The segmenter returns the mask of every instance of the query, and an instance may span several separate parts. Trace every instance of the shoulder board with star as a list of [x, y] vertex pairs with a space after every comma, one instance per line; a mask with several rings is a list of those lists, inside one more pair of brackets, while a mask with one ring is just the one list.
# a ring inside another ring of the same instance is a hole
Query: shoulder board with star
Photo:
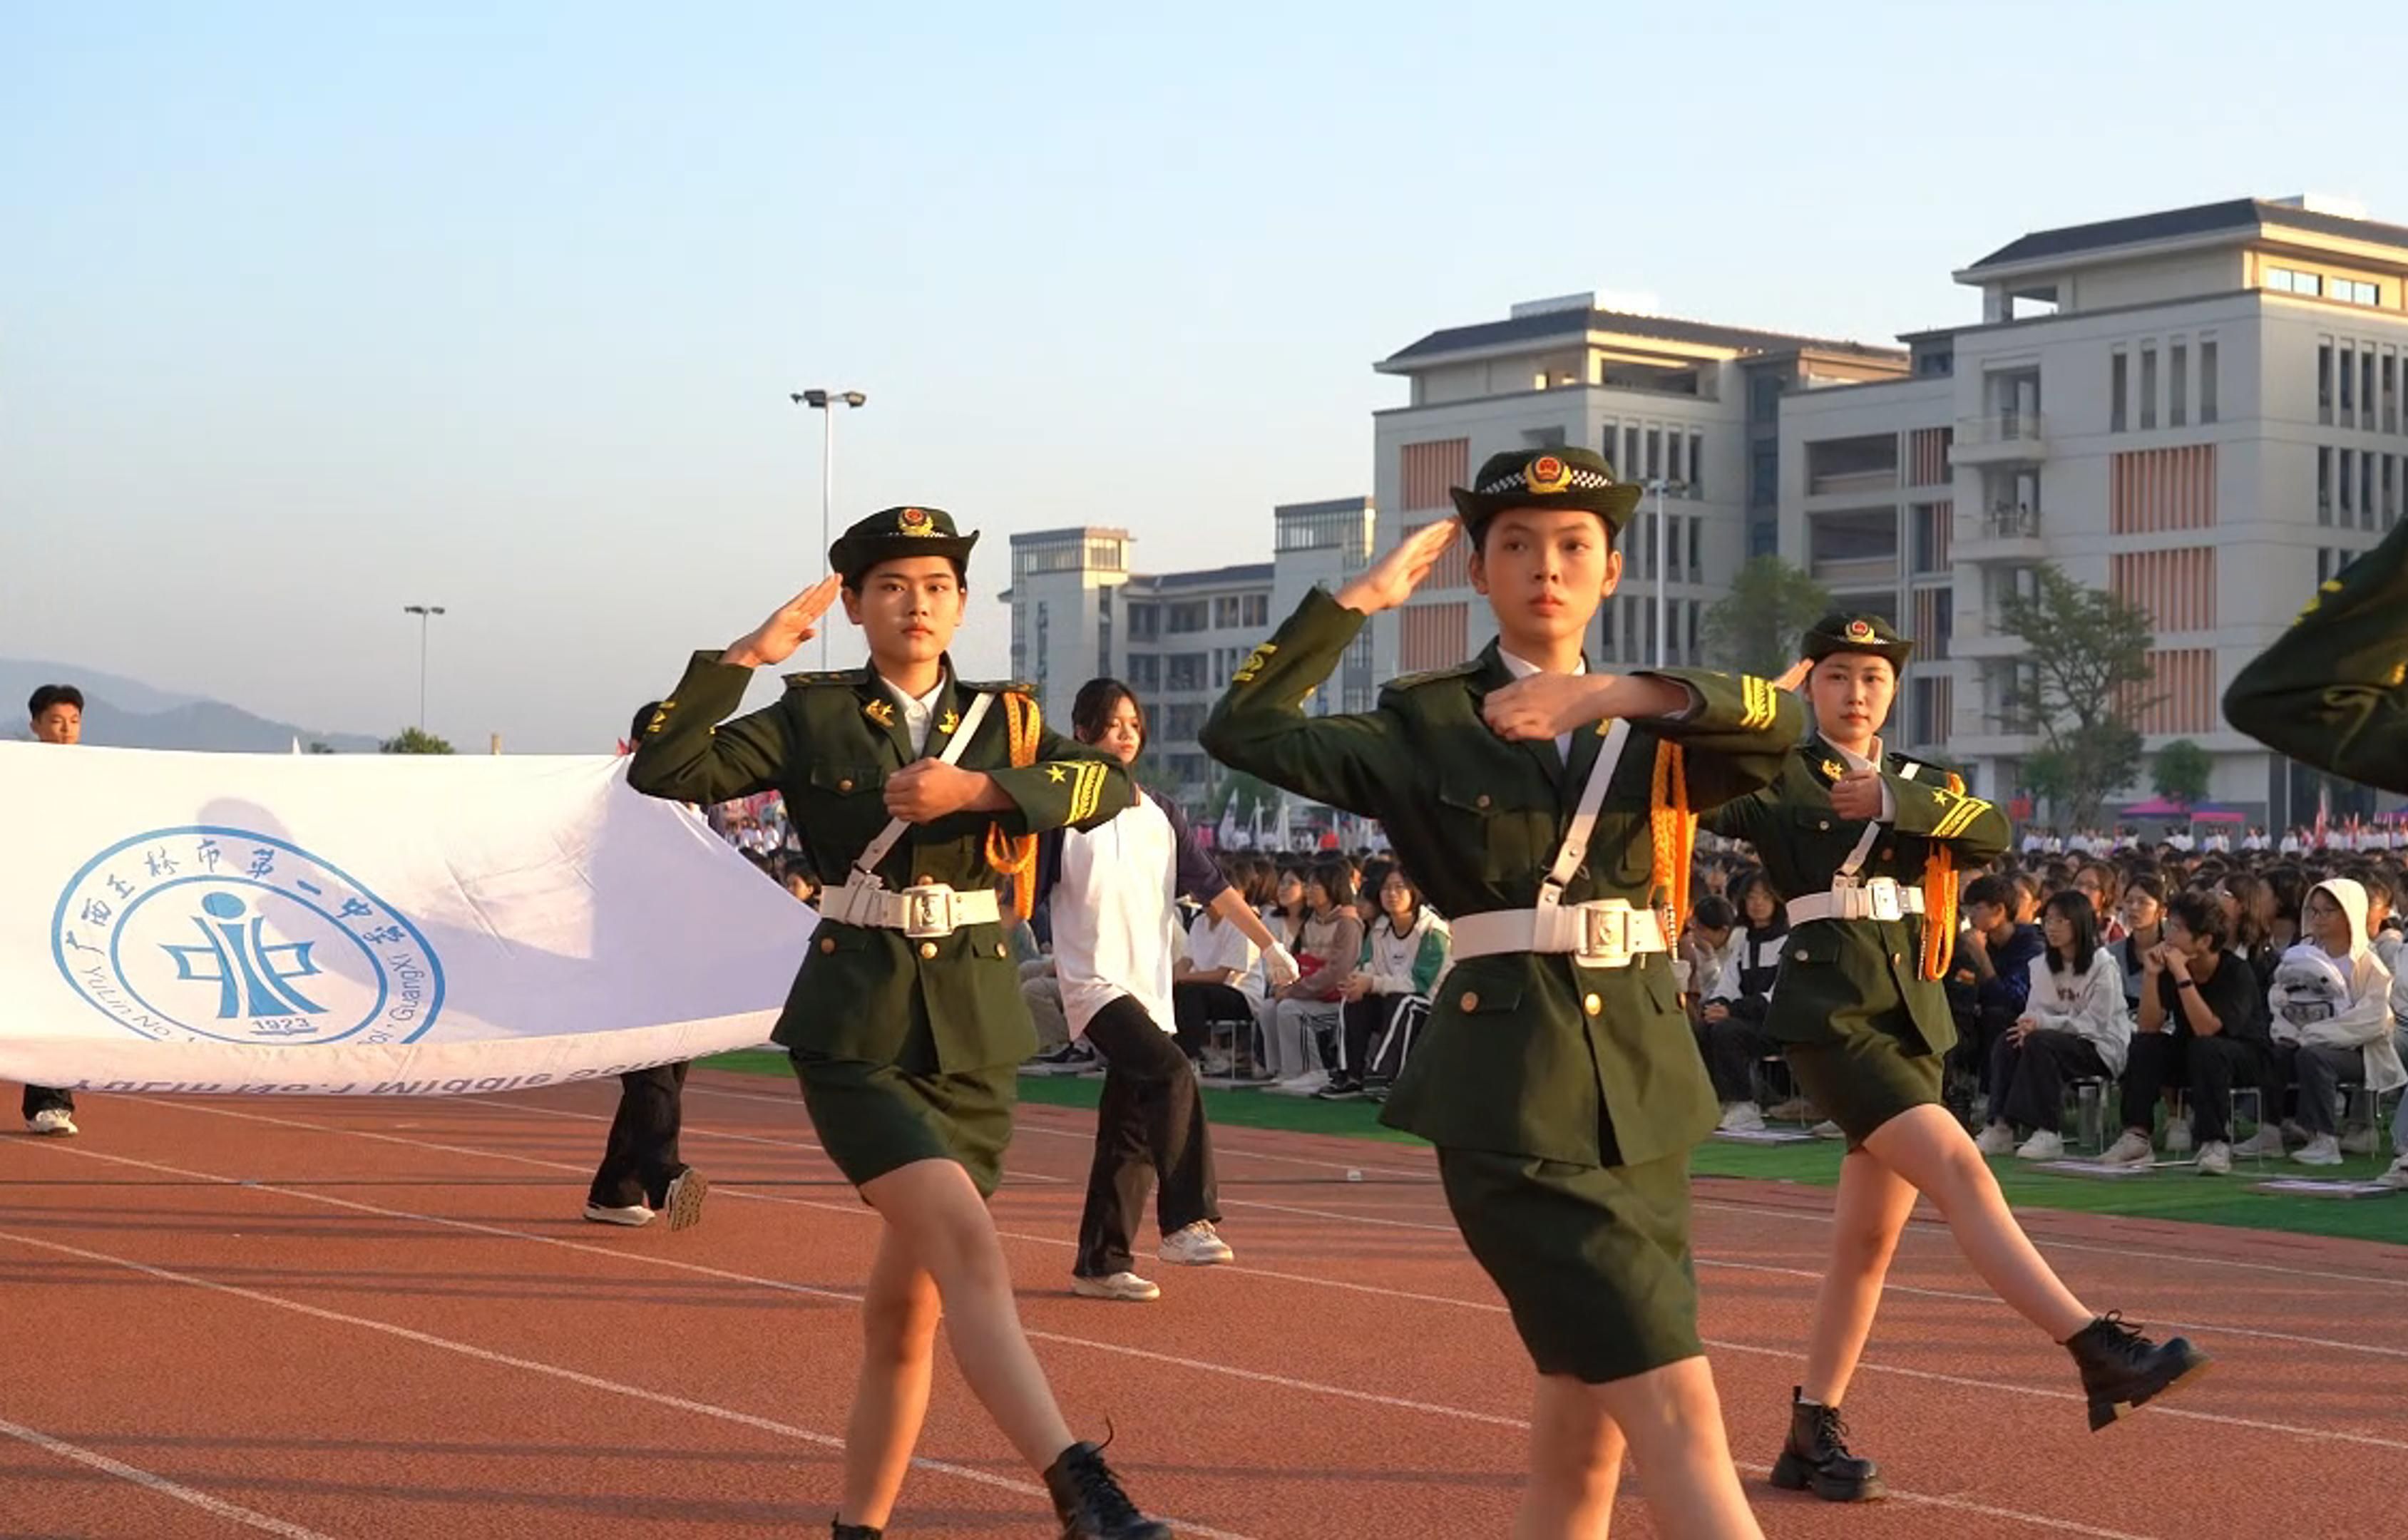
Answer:
[[978, 681], [957, 680], [955, 686], [957, 692], [966, 695], [984, 693], [1000, 694], [1017, 694], [1035, 698], [1036, 687], [1028, 681]]
[[1478, 672], [1482, 665], [1476, 658], [1455, 665], [1398, 677], [1387, 682], [1383, 688], [1383, 692], [1409, 692], [1435, 683], [1469, 677]]

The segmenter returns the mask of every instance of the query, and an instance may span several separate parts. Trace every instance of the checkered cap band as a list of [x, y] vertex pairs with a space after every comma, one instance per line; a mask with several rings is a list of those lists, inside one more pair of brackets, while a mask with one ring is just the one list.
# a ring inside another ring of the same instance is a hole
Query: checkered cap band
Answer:
[[[1619, 484], [1611, 477], [1578, 466], [1567, 466], [1568, 480], [1560, 491], [1591, 491], [1608, 489]], [[1530, 490], [1526, 471], [1518, 469], [1509, 475], [1498, 478], [1475, 489], [1476, 495], [1488, 496], [1525, 492]]]

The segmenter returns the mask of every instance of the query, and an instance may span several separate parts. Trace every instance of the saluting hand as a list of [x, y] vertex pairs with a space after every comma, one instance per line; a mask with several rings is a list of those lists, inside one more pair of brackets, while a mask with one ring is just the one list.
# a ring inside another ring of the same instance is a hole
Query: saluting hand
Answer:
[[1869, 769], [1851, 769], [1832, 787], [1830, 794], [1834, 809], [1842, 818], [1853, 820], [1874, 820], [1883, 815], [1884, 781], [1880, 771]]
[[1369, 616], [1401, 605], [1426, 578], [1445, 549], [1456, 538], [1461, 529], [1457, 519], [1440, 519], [1409, 535], [1364, 573], [1347, 583], [1335, 595], [1337, 603]]
[[924, 824], [969, 807], [984, 790], [990, 779], [984, 773], [965, 770], [933, 757], [913, 762], [890, 777], [884, 786], [884, 804], [890, 814], [913, 824]]
[[1784, 692], [1796, 692], [1812, 673], [1813, 663], [1810, 660], [1800, 660], [1788, 670], [1771, 682], [1775, 689]]
[[788, 659], [801, 644], [818, 635], [820, 620], [835, 602], [841, 586], [841, 578], [833, 573], [794, 597], [723, 654], [722, 661], [748, 667], [777, 664]]

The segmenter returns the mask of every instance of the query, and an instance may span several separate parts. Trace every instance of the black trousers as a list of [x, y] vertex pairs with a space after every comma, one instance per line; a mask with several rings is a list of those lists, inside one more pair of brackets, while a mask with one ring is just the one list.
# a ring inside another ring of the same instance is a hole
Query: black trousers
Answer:
[[2358, 1048], [2324, 1045], [2275, 1044], [2268, 1059], [2267, 1097], [2263, 1116], [2269, 1122], [2277, 1119], [2281, 1092], [2297, 1081], [2296, 1119], [2310, 1135], [2337, 1134], [2336, 1099], [2340, 1084], [2363, 1080], [2363, 1055]]
[[623, 1095], [607, 1137], [605, 1154], [589, 1189], [589, 1204], [611, 1207], [663, 1204], [669, 1183], [686, 1169], [679, 1155], [682, 1088], [690, 1065], [681, 1062], [622, 1074]]
[[1210, 1026], [1226, 1021], [1235, 1027], [1233, 1048], [1240, 1062], [1251, 1063], [1254, 1057], [1252, 1041], [1255, 1020], [1254, 1004], [1236, 987], [1215, 983], [1185, 983], [1173, 985], [1173, 1004], [1178, 1044], [1192, 1058], [1200, 1057], [1210, 1039]]
[[1336, 1073], [1359, 1084], [1366, 1077], [1378, 1039], [1385, 1034], [1398, 1010], [1410, 996], [1369, 994], [1343, 1005], [1339, 1045], [1340, 1060]]
[[54, 1109], [73, 1113], [75, 1104], [70, 1092], [62, 1089], [39, 1087], [29, 1084], [23, 1087], [22, 1103], [22, 1116], [29, 1120], [41, 1111]]
[[1075, 1275], [1096, 1278], [1133, 1269], [1132, 1235], [1150, 1189], [1159, 1176], [1156, 1212], [1160, 1232], [1167, 1236], [1200, 1219], [1218, 1222], [1217, 1190], [1200, 1085], [1186, 1056], [1137, 1001], [1123, 995], [1101, 1008], [1088, 1024], [1084, 1037], [1101, 1055], [1107, 1069], [1098, 1105], [1096, 1139], [1079, 1234]]
[[1990, 1071], [1991, 1119], [2037, 1130], [2061, 1134], [2064, 1088], [2068, 1079], [2079, 1077], [2103, 1077], [2106, 1068], [2095, 1043], [2074, 1032], [2036, 1031], [2017, 1041], [2002, 1034], [1991, 1048]]
[[1699, 1050], [1708, 1068], [1717, 1100], [1723, 1104], [1756, 1101], [1756, 1066], [1777, 1048], [1762, 1022], [1732, 1014], [1718, 1021], [1695, 1023], [1694, 1030]]
[[2204, 1038], [2187, 1034], [2135, 1032], [2122, 1079], [2122, 1119], [2125, 1128], [2152, 1129], [2156, 1105], [2166, 1086], [2186, 1089], [2195, 1145], [2229, 1141], [2229, 1097], [2234, 1086], [2259, 1087], [2266, 1077], [2266, 1056], [2258, 1044], [2222, 1034]]

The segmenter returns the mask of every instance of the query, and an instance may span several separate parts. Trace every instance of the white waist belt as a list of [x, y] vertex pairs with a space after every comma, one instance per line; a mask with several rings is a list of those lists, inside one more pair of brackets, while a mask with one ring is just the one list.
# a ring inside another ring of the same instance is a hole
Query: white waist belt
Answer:
[[1574, 905], [1484, 912], [1453, 919], [1450, 957], [1454, 960], [1509, 953], [1571, 954], [1584, 966], [1622, 968], [1639, 954], [1670, 950], [1661, 922], [1655, 911], [1634, 908], [1625, 900], [1613, 899]]
[[1787, 917], [1793, 924], [1827, 920], [1897, 920], [1908, 914], [1924, 914], [1927, 908], [1924, 891], [1918, 887], [1902, 887], [1890, 878], [1874, 878], [1860, 886], [1845, 886], [1792, 899], [1786, 905]]
[[900, 931], [913, 939], [945, 937], [965, 925], [998, 922], [1000, 910], [996, 893], [990, 890], [963, 892], [943, 884], [928, 884], [893, 891], [857, 878], [823, 894], [822, 918], [834, 923]]

